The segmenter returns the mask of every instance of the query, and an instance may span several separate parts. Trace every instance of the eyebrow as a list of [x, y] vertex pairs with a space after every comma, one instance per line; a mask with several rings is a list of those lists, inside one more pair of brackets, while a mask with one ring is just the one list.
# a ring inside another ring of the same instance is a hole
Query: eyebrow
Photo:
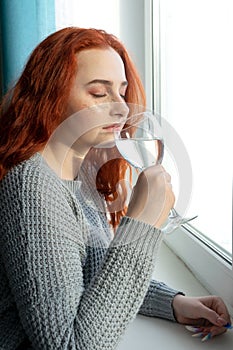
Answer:
[[[86, 86], [88, 86], [92, 84], [97, 84], [95, 83], [103, 84], [108, 86], [112, 86], [114, 84], [111, 81], [102, 79], [95, 79], [91, 81], [86, 84]], [[128, 82], [127, 81], [123, 81], [121, 84], [121, 86], [127, 86], [128, 84]]]

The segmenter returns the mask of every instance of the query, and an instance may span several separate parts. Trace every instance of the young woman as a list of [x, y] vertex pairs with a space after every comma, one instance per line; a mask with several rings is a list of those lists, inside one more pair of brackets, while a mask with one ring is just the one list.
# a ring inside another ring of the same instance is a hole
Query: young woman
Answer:
[[161, 166], [152, 166], [140, 174], [127, 209], [125, 202], [127, 188], [123, 182], [128, 166], [124, 160], [117, 157], [115, 151], [103, 146], [113, 139], [113, 132], [122, 128], [134, 111], [130, 106], [145, 106], [145, 95], [138, 75], [123, 45], [114, 37], [102, 31], [93, 29], [65, 28], [51, 35], [34, 50], [21, 76], [13, 89], [5, 98], [2, 104], [0, 122], [0, 216], [1, 220], [0, 269], [0, 348], [5, 350], [16, 349], [83, 349], [115, 349], [120, 338], [127, 326], [139, 312], [146, 315], [164, 318], [182, 323], [203, 325], [202, 332], [214, 336], [225, 331], [224, 325], [231, 321], [226, 306], [220, 298], [213, 296], [190, 298], [164, 284], [150, 280], [162, 237], [161, 226], [165, 221], [174, 202], [169, 175]]

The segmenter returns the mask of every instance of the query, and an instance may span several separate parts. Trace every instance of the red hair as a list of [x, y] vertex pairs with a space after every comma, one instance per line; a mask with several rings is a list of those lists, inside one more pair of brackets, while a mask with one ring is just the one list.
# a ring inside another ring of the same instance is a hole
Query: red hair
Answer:
[[[35, 153], [43, 149], [53, 132], [64, 118], [68, 98], [78, 65], [76, 53], [86, 49], [112, 47], [120, 56], [124, 64], [128, 87], [126, 93], [126, 102], [135, 105], [145, 106], [145, 93], [139, 76], [124, 46], [116, 37], [101, 30], [70, 27], [58, 31], [52, 34], [39, 44], [32, 53], [18, 81], [12, 90], [6, 95], [1, 104], [0, 121], [0, 181], [12, 167], [29, 158]], [[127, 164], [122, 158], [112, 160], [104, 165], [104, 169], [100, 169], [96, 180], [97, 188], [105, 197], [106, 201], [110, 200], [116, 195], [116, 185], [125, 175]], [[120, 218], [125, 212], [126, 208], [111, 213], [111, 224], [115, 227], [119, 222]]]

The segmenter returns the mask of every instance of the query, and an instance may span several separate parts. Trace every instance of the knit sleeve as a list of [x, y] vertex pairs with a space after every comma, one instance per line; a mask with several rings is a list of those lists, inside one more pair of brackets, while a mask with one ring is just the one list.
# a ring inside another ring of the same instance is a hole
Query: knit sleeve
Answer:
[[184, 295], [183, 292], [174, 289], [166, 285], [165, 283], [152, 280], [149, 287], [143, 302], [140, 308], [139, 313], [140, 313], [146, 316], [151, 316], [155, 317], [164, 318], [172, 321], [176, 321], [174, 314], [172, 304], [174, 297], [178, 294]]
[[19, 185], [12, 180], [7, 193], [5, 203], [4, 226], [1, 232], [4, 236], [1, 252], [10, 284], [22, 325], [34, 349], [55, 350], [75, 349], [82, 350], [110, 350], [114, 349], [129, 322], [136, 316], [148, 289], [157, 253], [161, 240], [161, 232], [153, 227], [144, 223], [126, 217], [122, 219], [116, 234], [99, 269], [87, 289], [83, 290], [83, 268], [85, 253], [83, 238], [86, 229], [81, 208], [69, 196], [65, 195], [54, 178], [45, 174], [41, 174], [34, 170], [29, 170], [19, 191]]

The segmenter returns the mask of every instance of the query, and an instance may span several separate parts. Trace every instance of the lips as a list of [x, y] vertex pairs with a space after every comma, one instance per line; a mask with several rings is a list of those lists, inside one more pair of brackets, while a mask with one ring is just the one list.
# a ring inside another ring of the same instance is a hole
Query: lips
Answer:
[[103, 127], [104, 130], [113, 131], [120, 131], [122, 129], [123, 125], [124, 124], [119, 123], [116, 123]]

